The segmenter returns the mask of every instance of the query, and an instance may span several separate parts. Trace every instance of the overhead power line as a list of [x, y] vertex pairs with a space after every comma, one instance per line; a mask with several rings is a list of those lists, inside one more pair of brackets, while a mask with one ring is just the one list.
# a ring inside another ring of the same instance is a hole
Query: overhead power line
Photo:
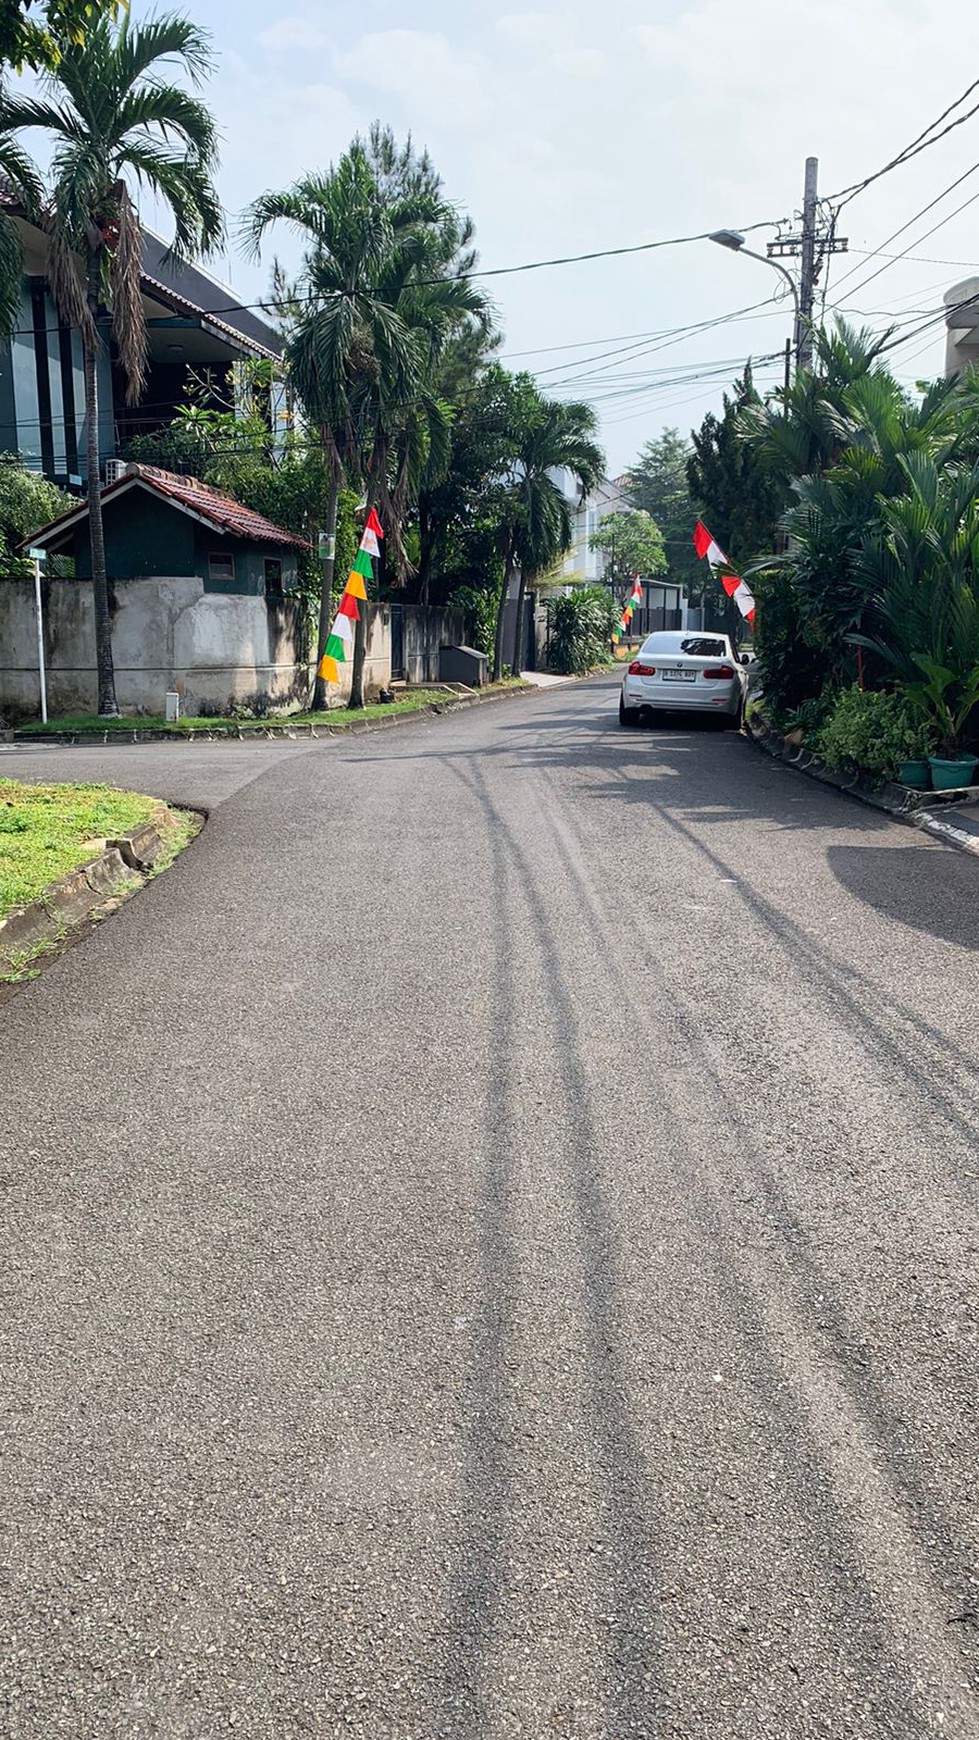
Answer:
[[885, 239], [878, 249], [872, 250], [861, 263], [849, 269], [835, 284], [837, 294], [847, 280], [858, 274], [871, 259], [882, 256], [886, 263], [851, 289], [850, 295], [856, 295], [869, 283], [900, 260], [909, 257], [911, 250], [937, 232], [975, 200], [969, 199], [950, 213], [923, 235], [918, 237], [897, 255], [884, 255], [884, 249], [904, 233], [979, 170], [979, 162], [972, 166], [898, 229]]
[[979, 103], [951, 122], [939, 132], [934, 131], [979, 88], [979, 78], [970, 84], [963, 93], [907, 146], [884, 166], [859, 182], [853, 184], [830, 197], [829, 202], [838, 211], [866, 188], [887, 174], [906, 163], [962, 125], [979, 111]]

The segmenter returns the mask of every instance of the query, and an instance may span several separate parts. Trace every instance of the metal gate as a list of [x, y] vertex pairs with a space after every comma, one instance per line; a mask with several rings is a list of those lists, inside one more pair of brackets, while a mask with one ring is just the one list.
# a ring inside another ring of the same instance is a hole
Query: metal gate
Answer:
[[391, 604], [389, 608], [390, 614], [391, 672], [391, 681], [405, 681], [407, 677], [405, 658], [404, 607], [400, 604]]

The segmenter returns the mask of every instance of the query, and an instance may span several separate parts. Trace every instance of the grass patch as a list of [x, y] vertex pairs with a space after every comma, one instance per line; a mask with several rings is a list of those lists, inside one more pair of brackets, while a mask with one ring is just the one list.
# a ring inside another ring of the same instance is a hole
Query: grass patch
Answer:
[[103, 839], [127, 834], [158, 811], [158, 800], [100, 785], [32, 784], [0, 779], [0, 917], [39, 898], [48, 886], [97, 855]]
[[[211, 730], [239, 730], [243, 733], [262, 732], [270, 726], [315, 725], [340, 729], [355, 722], [419, 711], [438, 703], [447, 704], [453, 699], [452, 693], [444, 688], [421, 688], [406, 692], [391, 703], [373, 703], [359, 709], [342, 708], [270, 716], [266, 718], [187, 717], [173, 723], [160, 716], [132, 716], [115, 719], [104, 719], [91, 715], [51, 719], [46, 724], [36, 719], [18, 727], [15, 734], [18, 739], [56, 734], [84, 736], [88, 734], [131, 737], [133, 732], [165, 732], [174, 736]], [[522, 679], [509, 678], [476, 692], [483, 694], [527, 686]]]

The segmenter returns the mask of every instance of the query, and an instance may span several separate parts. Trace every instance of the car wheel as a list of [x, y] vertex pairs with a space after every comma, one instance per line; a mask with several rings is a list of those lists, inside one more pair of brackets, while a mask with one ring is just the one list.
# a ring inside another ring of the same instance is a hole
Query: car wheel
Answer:
[[626, 708], [620, 695], [619, 704], [619, 723], [621, 727], [633, 727], [637, 726], [639, 719], [639, 710], [635, 708]]

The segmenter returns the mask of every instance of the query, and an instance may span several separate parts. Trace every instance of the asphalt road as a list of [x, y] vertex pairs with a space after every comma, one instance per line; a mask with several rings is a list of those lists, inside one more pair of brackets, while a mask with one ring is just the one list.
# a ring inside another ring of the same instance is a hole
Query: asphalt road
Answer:
[[179, 863], [2, 1009], [0, 1353], [5, 1401], [0, 1442], [0, 1731], [11, 1740], [285, 1740], [308, 1735], [397, 1740], [583, 1740], [979, 1736], [978, 865], [762, 758], [734, 734], [684, 727], [620, 733], [612, 684], [602, 681], [339, 743], [8, 752], [0, 771], [109, 778], [209, 807], [208, 827]]

